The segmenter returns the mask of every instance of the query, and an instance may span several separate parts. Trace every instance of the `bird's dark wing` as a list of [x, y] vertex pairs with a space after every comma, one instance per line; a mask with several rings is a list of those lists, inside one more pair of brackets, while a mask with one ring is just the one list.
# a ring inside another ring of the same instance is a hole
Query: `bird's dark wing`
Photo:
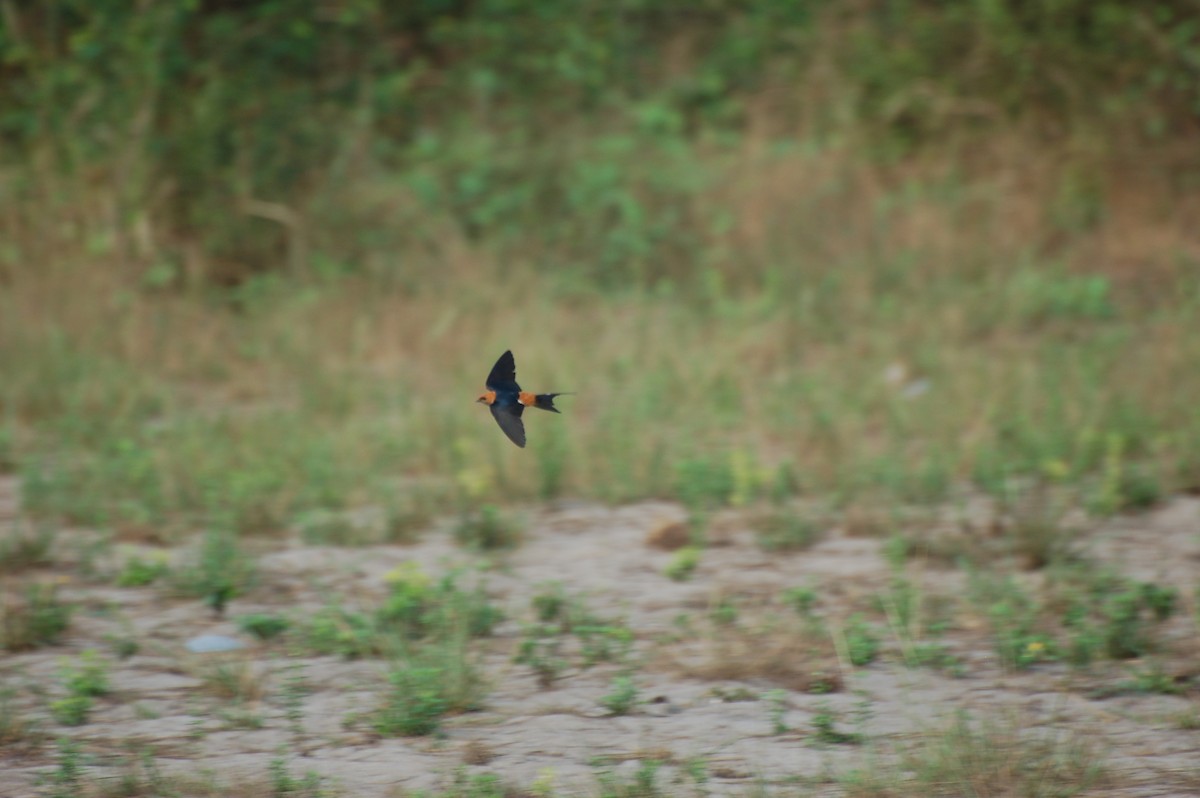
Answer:
[[486, 387], [490, 390], [500, 392], [519, 392], [520, 388], [515, 379], [515, 360], [509, 349], [502, 354], [493, 367], [486, 381]]
[[524, 409], [523, 405], [517, 404], [502, 406], [493, 403], [490, 407], [493, 416], [508, 438], [519, 447], [524, 448], [526, 444], [526, 434], [521, 416]]

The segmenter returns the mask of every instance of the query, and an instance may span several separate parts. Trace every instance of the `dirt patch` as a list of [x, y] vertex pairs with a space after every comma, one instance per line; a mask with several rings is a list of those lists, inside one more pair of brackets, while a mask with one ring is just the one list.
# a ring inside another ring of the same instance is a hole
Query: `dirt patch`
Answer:
[[[1122, 680], [1139, 662], [1103, 663], [1086, 670], [1051, 661], [1018, 672], [1004, 667], [979, 620], [962, 614], [938, 638], [949, 666], [918, 664], [880, 597], [894, 587], [895, 573], [884, 557], [880, 539], [834, 528], [811, 549], [793, 554], [763, 553], [750, 529], [730, 529], [727, 546], [706, 549], [691, 579], [675, 582], [662, 574], [673, 555], [656, 533], [683, 515], [674, 504], [648, 503], [625, 507], [574, 505], [528, 511], [521, 547], [505, 554], [474, 555], [455, 545], [447, 530], [431, 530], [416, 545], [339, 548], [282, 543], [258, 558], [259, 580], [250, 594], [233, 600], [227, 616], [266, 611], [303, 619], [332, 600], [372, 607], [386, 595], [388, 572], [412, 562], [431, 575], [489, 562], [480, 579], [507, 619], [477, 644], [490, 689], [482, 709], [450, 717], [437, 737], [383, 738], [358, 719], [377, 708], [387, 675], [382, 660], [308, 656], [286, 643], [256, 641], [194, 599], [173, 599], [158, 587], [125, 588], [59, 571], [62, 594], [83, 606], [59, 646], [4, 656], [1, 674], [19, 716], [37, 718], [48, 735], [40, 745], [4, 745], [0, 767], [0, 796], [36, 795], [37, 774], [55, 767], [54, 737], [75, 739], [101, 774], [114, 757], [134, 748], [153, 753], [163, 773], [195, 776], [209, 770], [225, 783], [266, 785], [273, 762], [282, 756], [294, 774], [318, 772], [337, 795], [374, 796], [445, 788], [466, 773], [490, 773], [521, 787], [552, 783], [556, 789], [595, 789], [598, 768], [629, 778], [647, 759], [663, 762], [657, 777], [664, 788], [684, 792], [702, 762], [710, 794], [744, 793], [756, 784], [801, 785], [836, 792], [835, 776], [863, 766], [868, 751], [883, 752], [966, 711], [982, 716], [1008, 712], [1026, 727], [1074, 731], [1100, 745], [1109, 775], [1101, 793], [1128, 796], [1192, 795], [1200, 785], [1200, 738], [1195, 681], [1183, 666], [1176, 695], [1096, 688]], [[1182, 497], [1149, 514], [1092, 525], [1084, 537], [1089, 554], [1139, 579], [1175, 586], [1190, 604], [1200, 558], [1200, 500]], [[634, 633], [629, 663], [572, 664], [547, 683], [513, 658], [532, 619], [530, 601], [551, 583]], [[58, 725], [45, 710], [57, 693], [61, 660], [97, 648], [111, 661], [111, 693], [96, 700], [90, 723], [74, 727]], [[926, 596], [953, 599], [965, 590], [961, 571], [913, 560], [904, 576]], [[188, 653], [183, 643], [205, 632], [231, 636], [246, 644], [242, 651], [205, 655]], [[879, 651], [866, 666], [851, 663], [854, 613], [873, 631]], [[1172, 651], [1195, 651], [1195, 619], [1186, 613], [1163, 628]], [[639, 699], [627, 714], [615, 715], [603, 703], [622, 674], [633, 680]], [[799, 587], [812, 591], [823, 637], [780, 595]], [[138, 651], [124, 660], [112, 655], [113, 639], [135, 639]], [[0, 508], [15, 516], [15, 483], [0, 485]], [[821, 730], [835, 729], [861, 744], [838, 744]], [[71, 536], [64, 532], [57, 545], [70, 548]]]

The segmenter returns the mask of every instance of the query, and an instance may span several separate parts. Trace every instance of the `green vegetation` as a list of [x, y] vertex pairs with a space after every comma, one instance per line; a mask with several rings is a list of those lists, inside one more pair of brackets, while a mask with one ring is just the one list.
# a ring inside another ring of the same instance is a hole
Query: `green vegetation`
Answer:
[[122, 569], [116, 577], [115, 584], [120, 587], [138, 587], [151, 584], [166, 576], [171, 569], [165, 557], [145, 560], [135, 555], [126, 561]]
[[0, 744], [14, 751], [39, 745], [44, 740], [45, 734], [38, 723], [20, 711], [15, 700], [16, 690], [5, 686], [0, 688]]
[[[936, 503], [964, 480], [1002, 496], [1015, 478], [1051, 475], [1101, 514], [1140, 507], [1196, 482], [1200, 426], [1192, 409], [1200, 347], [1186, 331], [1197, 304], [1186, 220], [1192, 218], [1194, 39], [1186, 3], [1062, 2], [1047, 10], [1009, 1], [961, 8], [909, 0], [874, 14], [833, 4], [710, 2], [702, 13], [623, 2], [486, 3], [400, 11], [366, 0], [334, 16], [300, 2], [171, 6], [149, 14], [61, 0], [9, 11], [1, 33], [5, 208], [0, 213], [0, 341], [3, 462], [23, 476], [26, 505], [44, 517], [170, 537], [199, 525], [248, 534], [302, 526], [317, 538], [348, 534], [335, 511], [362, 504], [463, 510], [463, 540], [481, 548], [512, 545], [497, 515], [507, 500], [583, 494], [610, 500], [676, 495], [701, 529], [712, 510], [803, 490]], [[494, 353], [478, 341], [520, 341], [521, 372], [580, 393], [563, 417], [537, 417], [528, 454], [503, 445], [470, 399]], [[767, 547], [803, 545], [809, 531], [791, 522], [763, 538]], [[421, 488], [396, 492], [398, 475], [427, 478]]]
[[836, 727], [838, 715], [827, 702], [822, 702], [813, 716], [812, 721], [815, 739], [820, 743], [837, 745], [844, 744], [855, 744], [863, 742], [860, 734], [840, 731]]
[[422, 736], [437, 732], [444, 715], [478, 709], [486, 692], [486, 685], [474, 657], [468, 649], [469, 636], [465, 627], [460, 624], [448, 630], [443, 638], [408, 649], [393, 665], [389, 674], [389, 686], [384, 692], [381, 705], [372, 717], [373, 728], [382, 736]]
[[991, 624], [997, 653], [1007, 667], [1021, 669], [1043, 661], [1062, 659], [1082, 667], [1105, 657], [1118, 660], [1143, 656], [1159, 648], [1158, 628], [1177, 611], [1178, 590], [1151, 583], [1139, 583], [1085, 563], [1053, 570], [1041, 592], [1025, 589], [1011, 577], [1000, 579], [974, 573], [971, 590], [972, 601], [985, 613]]
[[10, 651], [19, 651], [55, 643], [68, 628], [73, 607], [59, 600], [57, 589], [52, 585], [37, 583], [26, 584], [20, 593], [10, 592], [8, 585], [0, 583], [0, 648]]
[[243, 592], [254, 581], [256, 573], [253, 561], [247, 553], [238, 543], [235, 535], [225, 530], [210, 527], [203, 535], [198, 548], [190, 560], [174, 574], [176, 586], [183, 593], [199, 597], [218, 615], [222, 615], [228, 602]]
[[541, 687], [548, 688], [572, 667], [585, 670], [600, 662], [624, 662], [629, 654], [634, 640], [632, 631], [617, 621], [596, 616], [587, 606], [582, 597], [567, 595], [561, 584], [551, 583], [531, 599], [531, 607], [534, 613], [534, 622], [527, 624], [513, 661], [531, 667]]
[[850, 663], [856, 666], [865, 666], [874, 661], [878, 654], [880, 644], [876, 634], [860, 615], [854, 615], [849, 619], [844, 630], [846, 650]]
[[337, 654], [349, 658], [394, 654], [412, 641], [441, 639], [460, 626], [472, 637], [487, 636], [504, 615], [491, 603], [481, 583], [470, 591], [458, 587], [459, 573], [451, 572], [436, 581], [414, 565], [408, 564], [389, 573], [390, 593], [375, 609], [347, 609], [336, 602], [324, 607], [296, 629], [303, 646], [314, 653]]
[[600, 704], [614, 716], [629, 714], [639, 703], [639, 691], [632, 677], [627, 675], [621, 675], [614, 678], [609, 692], [600, 699]]
[[[633, 665], [667, 669], [761, 697], [775, 733], [785, 733], [786, 696], [846, 690], [894, 664], [963, 672], [962, 646], [984, 639], [1009, 672], [1064, 662], [1090, 695], [1194, 694], [1194, 639], [1200, 596], [1171, 569], [1148, 583], [1100, 567], [1085, 544], [1096, 524], [1200, 489], [1200, 253], [1193, 228], [1200, 215], [1200, 33], [1193, 0], [990, 0], [986, 3], [555, 0], [108, 3], [0, 1], [0, 650], [20, 653], [63, 642], [158, 662], [162, 643], [135, 617], [149, 601], [187, 596], [178, 615], [250, 602], [273, 609], [235, 619], [270, 657], [379, 658], [337, 669], [387, 672], [359, 731], [389, 736], [429, 736], [482, 704], [495, 661], [547, 688], [566, 679], [614, 679], [591, 695], [616, 716], [640, 706]], [[556, 584], [502, 613], [475, 570], [360, 572], [310, 574], [283, 585], [254, 559], [282, 540], [332, 547], [414, 543], [428, 530], [457, 544], [437, 562], [496, 570], [497, 595], [530, 594], [508, 571], [532, 520], [580, 502], [674, 501], [688, 517], [648, 553], [665, 595], [689, 597], [678, 625], [634, 630]], [[963, 718], [903, 751], [888, 784], [874, 770], [842, 785], [850, 795], [974, 794], [999, 783], [1020, 794], [1070, 794], [1096, 782], [1095, 757], [1072, 743]], [[264, 772], [263, 795], [324, 794], [319, 778], [291, 774], [304, 734], [300, 677], [275, 693], [277, 670], [243, 658], [187, 663], [209, 695], [230, 699], [221, 728], [267, 728], [284, 712], [292, 741]], [[796, 570], [730, 581], [718, 547], [754, 534], [762, 569], [802, 568], [826, 531], [860, 554], [881, 539], [889, 572], [864, 590], [856, 576], [804, 583]], [[559, 415], [530, 411], [528, 448], [514, 448], [473, 400], [494, 357], [512, 346], [525, 388], [574, 392]], [[186, 793], [135, 757], [117, 788], [92, 783], [90, 753], [62, 740], [50, 794]], [[36, 700], [62, 725], [85, 724], [106, 684], [104, 662], [89, 652]], [[659, 752], [632, 752], [641, 769], [598, 777], [605, 798], [663, 796]], [[478, 772], [455, 778], [445, 795], [488, 798], [524, 790]], [[858, 743], [827, 703], [811, 719], [815, 742]], [[23, 718], [0, 689], [0, 743], [29, 734]], [[968, 569], [962, 596], [927, 593], [941, 567]], [[181, 559], [108, 554], [120, 540], [180, 549]], [[213, 730], [198, 708], [192, 734]], [[553, 798], [548, 777], [531, 794]]]
[[664, 574], [673, 581], [686, 581], [690, 579], [699, 565], [701, 556], [701, 549], [694, 546], [685, 546], [677, 551], [664, 570]]
[[466, 514], [460, 520], [454, 531], [456, 540], [462, 545], [482, 551], [512, 548], [520, 541], [520, 528], [515, 520], [511, 518], [497, 507], [486, 503], [476, 512]]
[[1084, 794], [1091, 788], [1104, 784], [1103, 754], [1086, 739], [1071, 733], [1044, 728], [1030, 734], [1025, 725], [1012, 716], [991, 716], [975, 719], [961, 712], [953, 721], [942, 728], [931, 730], [921, 740], [902, 753], [900, 774], [875, 763], [842, 779], [848, 794], [864, 798], [903, 795], [957, 796], [962, 795], [993, 795], [1002, 785], [1004, 793], [1048, 798]]
[[759, 545], [766, 551], [796, 551], [809, 548], [821, 539], [822, 531], [817, 521], [807, 516], [782, 508], [776, 508], [756, 520], [755, 528]]
[[602, 798], [663, 798], [668, 794], [658, 780], [658, 773], [662, 763], [652, 759], [646, 759], [640, 763], [636, 770], [629, 777], [624, 778], [612, 770], [605, 768], [599, 769], [596, 774], [599, 788], [598, 795]]
[[53, 528], [44, 524], [20, 524], [15, 519], [9, 523], [9, 532], [0, 536], [0, 574], [17, 572], [51, 563], [53, 559], [53, 550], [56, 537]]
[[59, 723], [69, 726], [79, 726], [87, 723], [93, 706], [93, 699], [105, 695], [109, 692], [108, 677], [108, 664], [99, 658], [97, 651], [87, 650], [80, 655], [78, 663], [72, 663], [65, 659], [61, 664], [61, 673], [63, 685], [67, 695], [50, 703], [51, 714]]
[[776, 689], [764, 694], [763, 699], [767, 702], [768, 712], [772, 727], [772, 733], [778, 735], [787, 733], [789, 729], [785, 720], [788, 707], [787, 695], [786, 691]]
[[236, 620], [239, 629], [261, 640], [270, 640], [276, 638], [290, 628], [291, 622], [283, 616], [263, 613], [256, 613], [247, 615], [239, 616]]
[[83, 780], [83, 757], [78, 743], [61, 737], [57, 742], [58, 761], [56, 769], [43, 774], [42, 781], [51, 788], [48, 794], [52, 798], [74, 798], [80, 794]]

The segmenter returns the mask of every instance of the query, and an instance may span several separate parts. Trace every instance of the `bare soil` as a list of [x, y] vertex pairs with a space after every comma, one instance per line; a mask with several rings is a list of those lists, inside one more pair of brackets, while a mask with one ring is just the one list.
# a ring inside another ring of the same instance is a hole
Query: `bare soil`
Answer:
[[[45, 741], [0, 748], [0, 796], [38, 795], [37, 775], [55, 767], [55, 737], [77, 740], [100, 777], [131, 747], [152, 751], [165, 774], [212, 772], [237, 795], [269, 784], [269, 765], [284, 749], [294, 776], [314, 770], [341, 796], [380, 796], [447, 788], [459, 773], [492, 773], [515, 785], [595, 792], [598, 766], [628, 777], [647, 759], [662, 761], [659, 780], [667, 791], [691, 792], [687, 763], [704, 760], [711, 794], [745, 793], [761, 783], [837, 794], [836, 777], [948, 723], [961, 709], [983, 717], [1002, 713], [1024, 725], [1080, 734], [1100, 749], [1109, 775], [1093, 795], [1156, 796], [1200, 794], [1200, 730], [1181, 719], [1200, 715], [1193, 667], [1199, 634], [1191, 607], [1163, 627], [1166, 667], [1180, 670], [1183, 695], [1141, 694], [1109, 689], [1139, 666], [1139, 662], [1105, 663], [1085, 669], [1049, 662], [1018, 673], [1002, 668], [983, 620], [959, 611], [942, 638], [963, 673], [905, 665], [903, 644], [872, 603], [893, 577], [878, 537], [855, 536], [853, 529], [832, 528], [808, 551], [764, 553], [740, 515], [722, 517], [692, 579], [676, 583], [662, 574], [674, 554], [660, 546], [663, 525], [685, 517], [675, 504], [650, 502], [620, 508], [567, 502], [525, 511], [524, 540], [510, 553], [478, 555], [456, 546], [447, 528], [432, 528], [413, 546], [322, 547], [278, 540], [262, 542], [257, 584], [219, 619], [196, 599], [175, 598], [158, 586], [121, 589], [108, 579], [79, 576], [78, 553], [94, 535], [80, 529], [59, 535], [59, 562], [35, 576], [60, 580], [64, 597], [82, 605], [61, 644], [0, 659], [2, 685], [17, 690], [16, 710], [43, 720]], [[442, 735], [424, 738], [382, 738], [357, 717], [374, 709], [386, 680], [386, 662], [305, 656], [282, 642], [263, 643], [241, 634], [230, 617], [256, 611], [301, 617], [334, 599], [370, 607], [387, 593], [386, 573], [412, 561], [432, 575], [487, 560], [481, 579], [508, 619], [478, 645], [490, 687], [484, 708], [446, 719]], [[612, 716], [600, 703], [622, 665], [571, 666], [549, 687], [542, 687], [529, 666], [512, 662], [535, 594], [557, 581], [599, 615], [623, 620], [636, 634], [633, 677], [642, 701], [629, 715]], [[1200, 499], [1182, 496], [1146, 514], [1090, 524], [1081, 543], [1087, 555], [1130, 576], [1176, 586], [1189, 606], [1200, 574]], [[819, 613], [835, 631], [856, 611], [880, 633], [883, 653], [871, 665], [853, 668], [829, 641], [798, 644], [778, 595], [801, 584], [816, 588]], [[79, 727], [57, 726], [45, 706], [61, 694], [59, 663], [87, 649], [99, 649], [111, 663], [112, 694], [98, 699], [91, 722]], [[906, 573], [929, 596], [962, 599], [964, 571], [932, 560], [910, 561]], [[207, 689], [202, 674], [222, 661], [243, 668], [262, 696], [239, 707]], [[187, 652], [184, 642], [205, 632], [234, 636], [247, 644], [240, 652], [200, 655]], [[301, 735], [295, 735], [282, 698], [284, 683], [299, 672], [306, 684]], [[833, 712], [839, 730], [863, 734], [864, 744], [833, 744], [817, 739], [814, 716]], [[19, 515], [16, 480], [0, 481], [0, 525]], [[738, 621], [726, 627], [710, 623], [709, 610], [723, 599], [738, 607]], [[140, 644], [137, 654], [120, 661], [111, 652], [112, 637], [130, 637]], [[839, 690], [825, 694], [809, 692], [818, 670]], [[230, 708], [261, 718], [261, 728], [241, 728]], [[770, 709], [781, 704], [786, 731], [779, 734]], [[117, 558], [134, 549], [118, 543]]]

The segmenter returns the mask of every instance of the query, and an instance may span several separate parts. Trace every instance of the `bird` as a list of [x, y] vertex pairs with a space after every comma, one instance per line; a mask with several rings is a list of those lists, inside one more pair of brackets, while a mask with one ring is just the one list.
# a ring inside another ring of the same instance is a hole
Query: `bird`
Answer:
[[526, 444], [526, 436], [522, 416], [524, 409], [530, 407], [560, 413], [553, 403], [554, 398], [566, 394], [562, 392], [537, 394], [522, 391], [515, 377], [515, 361], [511, 350], [506, 350], [493, 365], [485, 384], [487, 389], [476, 401], [488, 405], [495, 420], [509, 439], [519, 447], [524, 448]]

